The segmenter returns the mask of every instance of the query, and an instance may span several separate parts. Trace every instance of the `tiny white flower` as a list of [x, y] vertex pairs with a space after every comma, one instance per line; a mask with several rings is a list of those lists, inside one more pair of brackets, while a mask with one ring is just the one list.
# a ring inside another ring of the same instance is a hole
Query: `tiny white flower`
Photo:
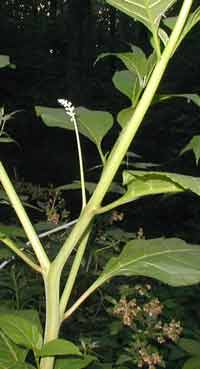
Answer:
[[71, 119], [71, 121], [74, 121], [75, 117], [75, 108], [72, 104], [71, 102], [66, 99], [58, 99], [57, 102], [58, 100], [59, 104], [63, 106], [68, 116], [69, 115]]

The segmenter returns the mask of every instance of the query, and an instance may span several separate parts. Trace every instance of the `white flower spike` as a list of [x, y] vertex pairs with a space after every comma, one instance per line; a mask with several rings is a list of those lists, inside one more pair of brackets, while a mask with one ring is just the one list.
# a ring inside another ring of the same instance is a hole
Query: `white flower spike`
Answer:
[[75, 120], [75, 108], [72, 104], [71, 102], [66, 99], [59, 99], [57, 100], [59, 104], [63, 106], [68, 116], [69, 115], [71, 119], [71, 121], [73, 121]]

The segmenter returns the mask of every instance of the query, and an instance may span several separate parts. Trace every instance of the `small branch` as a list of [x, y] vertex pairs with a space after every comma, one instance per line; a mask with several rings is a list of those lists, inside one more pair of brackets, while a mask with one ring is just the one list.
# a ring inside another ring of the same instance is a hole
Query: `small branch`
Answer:
[[12, 240], [7, 237], [3, 238], [1, 238], [1, 241], [8, 247], [18, 256], [27, 264], [36, 271], [40, 273], [42, 272], [42, 271], [41, 267], [33, 262], [24, 252], [20, 250]]
[[66, 308], [68, 302], [75, 282], [78, 271], [80, 267], [80, 266], [85, 250], [90, 233], [91, 227], [90, 227], [84, 236], [81, 241], [74, 259], [73, 264], [70, 271], [65, 287], [61, 297], [60, 304], [60, 316], [62, 317]]
[[92, 284], [78, 299], [64, 314], [64, 316], [63, 321], [67, 319], [72, 315], [75, 310], [77, 310], [80, 305], [101, 285], [108, 279], [106, 278], [105, 280], [101, 279], [101, 280], [99, 279]]
[[25, 210], [12, 184], [6, 172], [2, 163], [1, 161], [0, 164], [0, 180], [12, 205], [21, 223], [29, 241], [30, 241], [32, 247], [43, 270], [43, 272], [47, 273], [49, 269], [50, 263], [49, 259], [41, 243]]

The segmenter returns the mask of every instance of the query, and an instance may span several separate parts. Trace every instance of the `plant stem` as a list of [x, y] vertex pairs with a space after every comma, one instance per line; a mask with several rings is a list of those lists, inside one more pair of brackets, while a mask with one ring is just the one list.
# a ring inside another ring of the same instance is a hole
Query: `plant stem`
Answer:
[[42, 271], [40, 266], [36, 264], [22, 251], [18, 248], [12, 240], [7, 237], [3, 238], [1, 238], [1, 241], [13, 251], [18, 256], [27, 264], [33, 269], [36, 271], [41, 273]]
[[74, 125], [76, 138], [78, 154], [79, 159], [80, 175], [81, 182], [82, 200], [82, 209], [85, 207], [86, 203], [86, 197], [85, 182], [84, 175], [83, 160], [81, 147], [80, 138], [79, 134], [77, 121], [75, 116], [74, 116], [71, 118]]
[[0, 180], [14, 209], [20, 221], [29, 240], [41, 266], [44, 274], [48, 272], [49, 267], [50, 263], [47, 255], [37, 235], [23, 206], [10, 180], [3, 166], [2, 162], [0, 162]]
[[72, 291], [76, 278], [79, 269], [87, 244], [91, 229], [91, 226], [87, 231], [85, 235], [83, 237], [80, 242], [80, 245], [78, 246], [78, 250], [75, 256], [72, 267], [67, 280], [64, 290], [61, 297], [60, 304], [60, 316], [62, 317], [64, 313]]
[[[60, 278], [55, 267], [54, 262], [50, 265], [48, 276], [44, 278], [45, 287], [46, 305], [46, 321], [45, 326], [44, 343], [48, 342], [57, 338], [60, 326], [61, 320], [60, 321], [59, 300]], [[55, 357], [45, 357], [41, 359], [40, 369], [53, 369], [54, 365]]]
[[78, 299], [66, 312], [65, 312], [63, 321], [64, 320], [68, 319], [73, 313], [74, 311], [78, 309], [78, 308], [91, 294], [107, 280], [107, 278], [106, 277], [104, 282], [103, 278], [99, 278], [81, 295]]

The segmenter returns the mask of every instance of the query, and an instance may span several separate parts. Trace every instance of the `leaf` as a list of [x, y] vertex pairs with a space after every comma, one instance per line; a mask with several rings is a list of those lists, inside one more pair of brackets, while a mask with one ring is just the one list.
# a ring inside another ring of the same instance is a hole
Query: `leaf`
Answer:
[[180, 239], [173, 238], [169, 239], [159, 238], [158, 239], [142, 240], [134, 240], [128, 242], [119, 256], [111, 258], [100, 276], [95, 283], [95, 285], [99, 286], [114, 276], [144, 276], [157, 279], [172, 286], [178, 286], [191, 285], [200, 281], [200, 246], [191, 245]]
[[187, 99], [188, 104], [189, 103], [192, 102], [198, 106], [200, 107], [200, 96], [197, 94], [193, 94], [187, 93], [189, 94], [164, 94], [156, 95], [153, 101], [153, 104], [162, 102], [169, 99], [174, 98], [182, 98]]
[[25, 360], [28, 350], [25, 349], [20, 347], [15, 344], [4, 334], [2, 330], [0, 330], [0, 364], [4, 363], [15, 362], [15, 364], [19, 361], [23, 362]]
[[30, 364], [24, 362], [8, 361], [1, 360], [1, 357], [0, 360], [0, 369], [37, 369]]
[[10, 250], [5, 247], [2, 247], [0, 242], [0, 260], [2, 259], [6, 259], [13, 256], [13, 254]]
[[200, 157], [200, 135], [195, 135], [183, 149], [181, 150], [180, 155], [181, 155], [190, 150], [192, 150], [194, 153], [196, 161], [196, 165], [198, 165]]
[[[189, 15], [188, 19], [180, 36], [177, 44], [176, 47], [176, 49], [191, 30], [200, 20], [200, 6], [190, 15]], [[169, 17], [163, 20], [163, 21], [166, 26], [172, 30], [174, 28], [177, 18], [178, 17]]]
[[128, 122], [132, 117], [135, 109], [132, 105], [131, 107], [126, 108], [121, 110], [118, 114], [117, 116], [117, 120], [121, 127], [123, 128]]
[[140, 86], [139, 85], [138, 79], [136, 74], [127, 70], [121, 70], [123, 71], [115, 72], [115, 73], [112, 80], [115, 87], [117, 89], [131, 100], [133, 107], [137, 102], [137, 98], [142, 90]]
[[[104, 137], [111, 128], [113, 124], [113, 118], [111, 114], [107, 112], [103, 111], [94, 111], [81, 107], [75, 109], [78, 122], [79, 133], [83, 135], [93, 142], [97, 147], [99, 151], [100, 149], [101, 143]], [[40, 116], [44, 122], [48, 127], [57, 127], [66, 129], [70, 130], [74, 130], [74, 126], [69, 117], [63, 108], [50, 108], [42, 106], [36, 106], [35, 108], [37, 116]]]
[[0, 143], [11, 143], [15, 142], [12, 138], [8, 137], [0, 137]]
[[42, 356], [47, 356], [66, 355], [77, 355], [77, 356], [81, 355], [81, 354], [77, 346], [71, 342], [63, 339], [56, 339], [54, 340], [49, 342], [44, 345], [43, 346], [39, 353], [39, 356], [44, 357]]
[[158, 33], [159, 36], [164, 46], [166, 46], [168, 42], [169, 38], [167, 33], [161, 28], [159, 28]]
[[42, 336], [41, 331], [40, 324], [37, 312], [32, 310], [30, 311], [25, 310], [23, 311], [11, 312], [7, 313], [3, 312], [0, 313], [0, 327], [7, 336], [14, 342], [19, 345], [26, 347], [30, 349], [40, 349], [42, 345]]
[[25, 239], [27, 238], [23, 229], [20, 227], [8, 225], [3, 225], [5, 224], [0, 223], [0, 234], [3, 234], [9, 237], [19, 237]]
[[[76, 190], [80, 190], [81, 188], [81, 182], [79, 181], [74, 181], [73, 183], [65, 185], [62, 185], [54, 189], [60, 191]], [[110, 186], [108, 190], [108, 192], [116, 193], [120, 193], [120, 194], [124, 193], [124, 190], [122, 186], [115, 182], [113, 182]], [[87, 182], [89, 181], [85, 182], [85, 187], [89, 194], [92, 194], [94, 191], [96, 187], [97, 183], [93, 182]]]
[[118, 200], [119, 205], [132, 201], [142, 196], [157, 194], [176, 192], [180, 192], [184, 191], [189, 190], [200, 196], [200, 178], [173, 173], [165, 172], [160, 172], [148, 171], [150, 172], [142, 171], [123, 171], [123, 185], [127, 186], [127, 190], [125, 194]]
[[177, 1], [175, 0], [157, 0], [159, 1], [151, 0], [105, 0], [110, 4], [134, 19], [144, 24], [152, 33], [156, 32], [159, 26], [161, 18], [165, 15], [166, 11]]
[[10, 65], [10, 60], [9, 56], [5, 55], [0, 55], [0, 68], [3, 68]]
[[180, 347], [185, 351], [191, 355], [193, 355], [200, 356], [200, 342], [196, 340], [191, 339], [181, 338], [178, 343], [179, 347]]
[[86, 367], [94, 361], [96, 360], [96, 357], [89, 355], [87, 355], [82, 358], [75, 358], [57, 359], [56, 362], [55, 369], [81, 369]]
[[187, 360], [184, 364], [182, 368], [183, 369], [198, 369], [200, 366], [200, 356], [198, 357], [194, 357]]
[[132, 52], [116, 53], [104, 53], [99, 55], [96, 61], [97, 62], [101, 59], [108, 56], [115, 56], [121, 60], [126, 67], [131, 73], [136, 74], [137, 77], [139, 81], [140, 87], [144, 88], [144, 82], [147, 70], [147, 60], [145, 55], [142, 49], [135, 46], [132, 46]]

